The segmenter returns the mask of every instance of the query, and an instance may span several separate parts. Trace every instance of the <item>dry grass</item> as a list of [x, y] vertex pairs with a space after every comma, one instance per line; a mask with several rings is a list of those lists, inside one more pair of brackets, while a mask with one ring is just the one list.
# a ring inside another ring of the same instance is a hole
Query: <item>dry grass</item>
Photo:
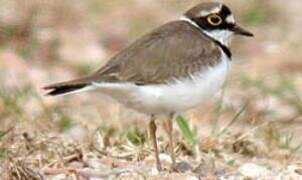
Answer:
[[[264, 1], [241, 2], [230, 0], [226, 1], [240, 18], [241, 23], [251, 27], [256, 36], [255, 40], [236, 40], [233, 46], [235, 57], [231, 75], [223, 92], [214, 100], [208, 104], [183, 114], [193, 133], [194, 143], [190, 144], [175, 123], [176, 150], [179, 173], [166, 171], [159, 173], [155, 171], [153, 157], [148, 144], [145, 116], [127, 109], [96, 92], [58, 98], [45, 97], [41, 87], [46, 84], [63, 79], [70, 79], [94, 71], [95, 67], [105, 63], [110, 56], [140, 35], [160, 24], [176, 17], [185, 9], [197, 2], [143, 1], [132, 0], [128, 2], [95, 0], [87, 1], [34, 1], [2, 0], [0, 8], [0, 143], [0, 179], [87, 179], [91, 178], [136, 179], [242, 179], [246, 178], [257, 179], [300, 179], [302, 174], [301, 155], [301, 137], [302, 105], [301, 52], [301, 32], [296, 25], [300, 23], [299, 12], [299, 0], [294, 0], [286, 4], [282, 1], [266, 1], [265, 8], [258, 5]], [[168, 167], [170, 161], [167, 155], [167, 138], [160, 128], [159, 146], [164, 167]], [[283, 29], [285, 23], [289, 35], [285, 37]], [[128, 10], [136, 8], [135, 13]]]

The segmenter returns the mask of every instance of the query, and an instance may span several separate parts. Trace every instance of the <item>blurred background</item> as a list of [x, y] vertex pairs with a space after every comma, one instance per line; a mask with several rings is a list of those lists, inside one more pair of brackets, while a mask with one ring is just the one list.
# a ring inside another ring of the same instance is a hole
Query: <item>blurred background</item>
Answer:
[[[88, 164], [86, 154], [97, 154], [101, 164], [109, 164], [107, 156], [95, 150], [116, 153], [132, 152], [131, 148], [139, 146], [143, 157], [149, 157], [150, 153], [146, 139], [146, 117], [122, 106], [109, 98], [94, 92], [53, 98], [44, 96], [45, 92], [40, 88], [51, 83], [68, 80], [91, 73], [104, 64], [117, 52], [144, 34], [166, 22], [177, 19], [189, 8], [202, 1], [160, 0], [86, 0], [0, 0], [0, 158], [2, 162], [23, 162], [25, 168], [66, 167], [75, 161]], [[195, 143], [191, 146], [175, 125], [178, 148], [178, 158], [197, 166], [205, 156], [220, 164], [211, 168], [222, 169], [226, 172], [230, 169], [236, 169], [245, 163], [255, 161], [272, 169], [278, 170], [300, 161], [301, 152], [302, 118], [302, 20], [301, 16], [302, 4], [300, 0], [283, 1], [279, 0], [252, 0], [246, 1], [227, 0], [221, 1], [230, 6], [236, 18], [237, 22], [254, 33], [255, 39], [235, 37], [231, 48], [234, 55], [231, 74], [222, 92], [211, 102], [183, 114], [192, 130]], [[125, 162], [149, 164], [148, 158], [137, 162], [137, 149]], [[160, 146], [164, 153], [167, 142], [166, 135], [160, 132]], [[126, 166], [118, 160], [110, 156], [118, 167]], [[72, 155], [71, 159], [63, 159]], [[125, 149], [125, 144], [131, 150]]]

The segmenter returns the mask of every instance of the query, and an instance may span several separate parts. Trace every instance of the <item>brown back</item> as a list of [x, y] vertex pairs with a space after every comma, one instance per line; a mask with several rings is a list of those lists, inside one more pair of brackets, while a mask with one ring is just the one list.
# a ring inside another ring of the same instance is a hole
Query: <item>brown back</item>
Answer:
[[159, 84], [179, 78], [188, 76], [193, 73], [201, 71], [208, 66], [212, 66], [218, 63], [221, 55], [220, 54], [219, 49], [215, 43], [203, 34], [196, 28], [187, 22], [181, 21], [175, 21], [164, 25], [156, 29], [135, 42], [127, 48], [123, 50], [109, 61], [109, 63], [100, 69], [88, 79], [97, 82], [131, 82], [142, 85], [147, 84]]

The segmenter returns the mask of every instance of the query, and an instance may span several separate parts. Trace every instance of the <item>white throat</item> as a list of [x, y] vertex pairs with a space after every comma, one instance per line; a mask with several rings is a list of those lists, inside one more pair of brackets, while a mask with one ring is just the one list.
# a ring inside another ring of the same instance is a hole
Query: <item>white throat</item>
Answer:
[[198, 26], [198, 24], [193, 21], [185, 16], [184, 16], [180, 18], [180, 20], [185, 21], [189, 23], [194, 26], [207, 35], [212, 38], [216, 40], [222, 44], [223, 45], [227, 47], [229, 46], [230, 40], [233, 33], [234, 32], [232, 32], [228, 30], [216, 30], [208, 31], [204, 30]]

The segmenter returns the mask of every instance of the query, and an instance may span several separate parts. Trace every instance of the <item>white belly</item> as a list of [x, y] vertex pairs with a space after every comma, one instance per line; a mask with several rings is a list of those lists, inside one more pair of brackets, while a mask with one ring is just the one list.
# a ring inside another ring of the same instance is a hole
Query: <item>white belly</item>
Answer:
[[174, 112], [181, 112], [197, 106], [201, 104], [210, 98], [220, 89], [224, 82], [228, 73], [229, 65], [229, 59], [223, 54], [221, 63], [217, 64], [216, 66], [199, 73], [193, 74], [190, 78], [184, 79], [179, 79], [166, 85], [154, 85], [138, 86], [128, 83], [121, 84], [113, 83], [105, 83], [95, 84], [102, 92], [112, 97], [122, 103], [131, 108], [147, 114], [164, 114]]

